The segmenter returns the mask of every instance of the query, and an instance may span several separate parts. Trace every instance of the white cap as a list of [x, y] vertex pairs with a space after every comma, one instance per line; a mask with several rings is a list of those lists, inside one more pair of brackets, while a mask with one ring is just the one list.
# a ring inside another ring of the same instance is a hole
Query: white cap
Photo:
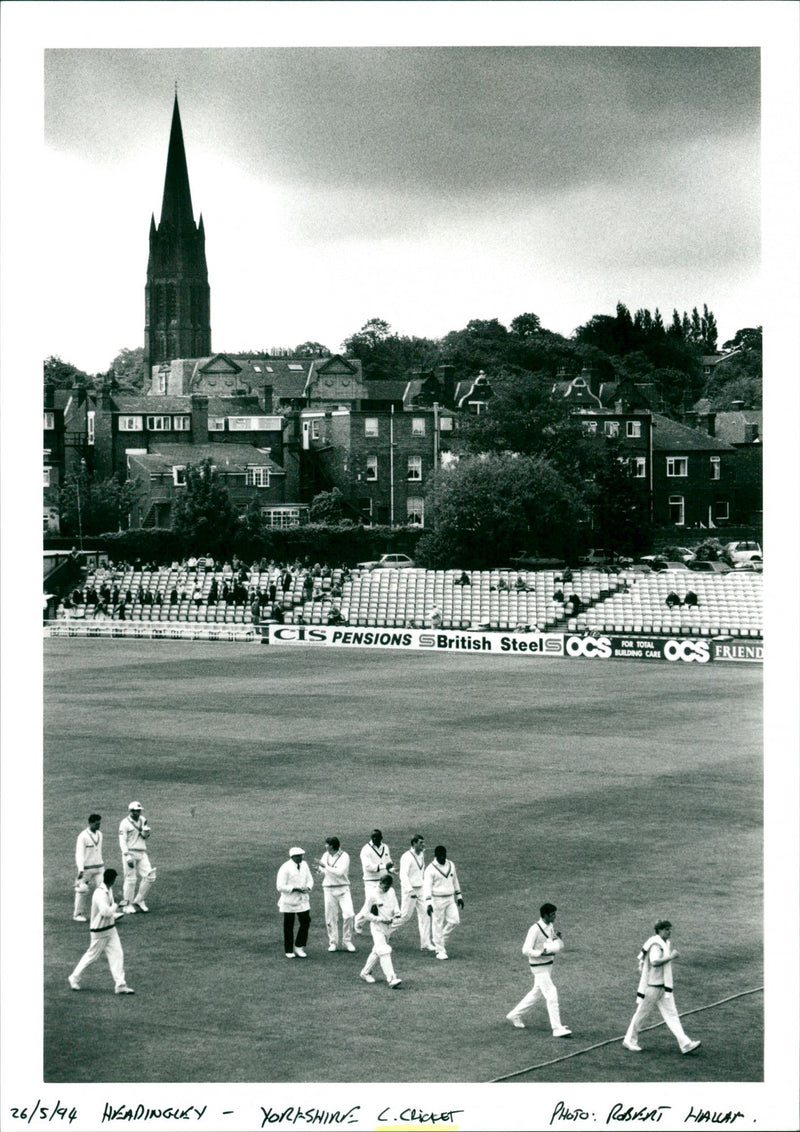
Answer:
[[292, 857], [296, 855], [305, 855], [304, 850], [299, 847], [292, 847], [289, 851], [289, 856]]
[[136, 801], [132, 801], [128, 806], [129, 811], [136, 810], [141, 811], [143, 807], [140, 802]]

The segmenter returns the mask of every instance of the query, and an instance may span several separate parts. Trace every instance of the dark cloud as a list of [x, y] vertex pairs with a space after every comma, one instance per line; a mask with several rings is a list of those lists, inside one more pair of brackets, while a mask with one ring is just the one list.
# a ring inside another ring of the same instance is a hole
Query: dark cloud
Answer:
[[603, 178], [617, 182], [661, 151], [689, 137], [756, 136], [759, 128], [759, 51], [751, 48], [467, 48], [316, 48], [49, 52], [47, 64], [47, 137], [56, 147], [68, 142], [82, 152], [126, 155], [145, 129], [165, 134], [173, 80], [178, 78], [187, 138], [215, 145], [224, 159], [276, 181], [406, 192], [445, 192], [464, 197], [507, 189], [541, 192]]

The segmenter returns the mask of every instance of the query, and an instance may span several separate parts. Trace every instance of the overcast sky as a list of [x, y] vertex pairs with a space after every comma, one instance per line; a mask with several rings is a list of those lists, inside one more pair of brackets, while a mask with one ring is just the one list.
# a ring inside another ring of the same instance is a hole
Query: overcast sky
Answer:
[[547, 327], [567, 335], [595, 313], [613, 313], [617, 300], [670, 313], [706, 303], [716, 314], [722, 342], [740, 327], [763, 321], [759, 293], [759, 51], [755, 48], [486, 47], [482, 46], [147, 50], [54, 49], [45, 54], [46, 217], [52, 249], [45, 294], [45, 354], [55, 353], [90, 371], [105, 369], [119, 348], [142, 345], [149, 217], [159, 213], [176, 79], [196, 218], [203, 213], [211, 290], [212, 348], [229, 352], [320, 341], [334, 350], [370, 317], [383, 317], [400, 333], [438, 337], [474, 318], [498, 318], [507, 325], [516, 314], [533, 310]]

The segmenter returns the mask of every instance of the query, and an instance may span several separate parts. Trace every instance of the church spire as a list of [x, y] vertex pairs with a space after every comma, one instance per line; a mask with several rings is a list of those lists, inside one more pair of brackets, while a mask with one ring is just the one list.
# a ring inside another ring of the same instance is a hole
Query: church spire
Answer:
[[176, 89], [174, 102], [160, 222], [157, 227], [151, 216], [149, 239], [150, 250], [145, 291], [145, 354], [148, 374], [152, 374], [152, 367], [177, 358], [207, 357], [211, 354], [210, 292], [205, 251], [205, 233], [202, 215], [198, 226], [194, 221], [185, 151]]
[[169, 223], [179, 230], [187, 224], [194, 226], [194, 221], [188, 173], [177, 93], [176, 88], [161, 211], [160, 224]]

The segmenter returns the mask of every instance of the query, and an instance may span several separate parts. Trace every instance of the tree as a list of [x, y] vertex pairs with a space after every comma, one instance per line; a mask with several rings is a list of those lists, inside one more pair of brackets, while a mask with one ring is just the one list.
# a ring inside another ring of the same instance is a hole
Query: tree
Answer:
[[328, 347], [318, 342], [312, 341], [307, 341], [300, 344], [295, 347], [293, 353], [295, 357], [327, 357], [331, 356], [331, 352]]
[[206, 459], [199, 466], [187, 465], [185, 474], [186, 482], [175, 502], [173, 513], [173, 527], [185, 551], [199, 553], [210, 552], [216, 557], [223, 557], [229, 553], [236, 528], [236, 512], [228, 493], [210, 459]]
[[340, 522], [344, 519], [344, 498], [338, 487], [333, 487], [332, 492], [321, 492], [314, 497], [310, 505], [309, 518], [312, 523], [332, 524]]
[[533, 548], [542, 553], [564, 556], [571, 545], [580, 512], [580, 503], [574, 491], [549, 461], [542, 457], [493, 455], [465, 457], [436, 475], [426, 495], [434, 529], [424, 535], [417, 546], [417, 558], [428, 566], [485, 568], [505, 563], [523, 548]]
[[76, 387], [85, 387], [92, 384], [88, 375], [69, 362], [63, 361], [60, 357], [53, 355], [44, 360], [43, 375], [44, 383], [62, 389]]
[[597, 522], [603, 549], [629, 555], [641, 554], [651, 544], [651, 528], [648, 493], [640, 480], [635, 479], [618, 443], [606, 440], [599, 451], [592, 486], [588, 495]]
[[66, 475], [59, 492], [59, 499], [62, 529], [65, 534], [92, 535], [113, 532], [127, 527], [128, 516], [137, 498], [138, 488], [130, 481], [121, 481], [114, 477], [98, 481], [84, 465], [80, 471]]
[[524, 340], [527, 340], [538, 335], [542, 332], [540, 317], [533, 313], [524, 313], [512, 319], [510, 326], [511, 332]]
[[112, 360], [110, 367], [118, 384], [121, 388], [139, 392], [149, 386], [149, 377], [145, 374], [144, 350], [141, 346], [133, 349], [123, 348]]

